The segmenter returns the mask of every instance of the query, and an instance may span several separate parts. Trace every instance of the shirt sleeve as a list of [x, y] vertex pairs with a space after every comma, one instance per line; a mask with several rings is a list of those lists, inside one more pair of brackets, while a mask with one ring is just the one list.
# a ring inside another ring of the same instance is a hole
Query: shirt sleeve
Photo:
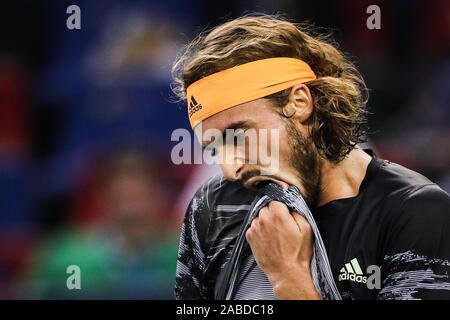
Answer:
[[204, 285], [203, 277], [206, 266], [205, 246], [205, 239], [210, 217], [207, 198], [208, 195], [204, 186], [198, 190], [188, 206], [183, 223], [180, 239], [177, 264], [175, 286], [174, 292], [176, 300], [207, 299], [207, 289]]
[[401, 205], [399, 214], [394, 217], [386, 235], [387, 241], [383, 263], [381, 267], [382, 285], [377, 297], [379, 299], [393, 299], [406, 300], [415, 299], [419, 300], [426, 299], [450, 299], [450, 196], [435, 184], [420, 187], [409, 193]]

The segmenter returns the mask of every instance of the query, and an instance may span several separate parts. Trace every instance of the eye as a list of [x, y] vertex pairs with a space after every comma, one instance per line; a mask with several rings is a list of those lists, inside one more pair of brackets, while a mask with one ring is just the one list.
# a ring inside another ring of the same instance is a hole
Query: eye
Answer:
[[227, 139], [225, 139], [224, 143], [236, 146], [241, 142], [245, 141], [245, 131], [247, 130], [240, 129], [236, 129], [238, 130], [234, 131], [230, 137], [231, 137], [231, 139], [227, 137]]
[[206, 150], [211, 153], [209, 154], [214, 157], [215, 156], [216, 156], [218, 151], [217, 148], [211, 146], [207, 146], [206, 148], [205, 146], [205, 150]]

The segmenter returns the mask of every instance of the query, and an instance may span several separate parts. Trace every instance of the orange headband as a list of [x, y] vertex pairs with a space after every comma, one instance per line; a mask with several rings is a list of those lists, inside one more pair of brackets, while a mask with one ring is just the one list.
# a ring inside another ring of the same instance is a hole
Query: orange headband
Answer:
[[240, 104], [254, 100], [283, 90], [291, 87], [297, 84], [307, 82], [316, 79], [315, 75], [308, 64], [301, 60], [292, 58], [286, 58], [272, 58], [254, 61], [218, 72], [197, 81], [190, 85], [187, 89], [189, 119], [192, 128], [200, 121], [210, 117], [217, 113]]

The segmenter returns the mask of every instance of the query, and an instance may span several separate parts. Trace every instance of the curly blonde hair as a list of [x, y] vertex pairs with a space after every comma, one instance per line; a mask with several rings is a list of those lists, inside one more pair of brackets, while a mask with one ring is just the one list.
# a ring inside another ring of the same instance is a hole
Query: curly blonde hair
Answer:
[[[359, 143], [365, 141], [366, 105], [368, 98], [368, 90], [363, 79], [352, 62], [340, 51], [328, 35], [313, 34], [312, 28], [308, 25], [292, 23], [278, 16], [268, 15], [247, 15], [225, 23], [198, 35], [178, 56], [172, 68], [173, 83], [172, 90], [181, 100], [186, 100], [186, 87], [200, 79], [222, 70], [253, 61], [277, 57], [288, 57], [300, 59], [308, 63], [318, 78], [307, 83], [313, 100], [313, 112], [310, 118], [310, 136], [319, 153], [330, 161], [339, 162]], [[274, 102], [276, 106], [283, 106], [288, 103], [290, 88], [266, 97]]]

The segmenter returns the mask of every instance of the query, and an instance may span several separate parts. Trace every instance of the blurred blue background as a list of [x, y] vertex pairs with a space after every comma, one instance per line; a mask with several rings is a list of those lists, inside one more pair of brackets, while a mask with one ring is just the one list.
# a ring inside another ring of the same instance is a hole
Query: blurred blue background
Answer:
[[[281, 13], [298, 22], [308, 22], [332, 32], [344, 51], [353, 56], [371, 91], [369, 107], [370, 144], [379, 156], [404, 165], [425, 175], [450, 192], [450, 2], [446, 0], [418, 1], [348, 1], [326, 0], [322, 1], [268, 0], [214, 2], [195, 0], [138, 1], [128, 0], [100, 1], [61, 1], [4, 1], [0, 6], [0, 299], [32, 299], [115, 298], [172, 299], [179, 234], [185, 208], [196, 187], [219, 168], [196, 165], [173, 165], [170, 158], [172, 131], [177, 128], [189, 128], [185, 105], [172, 102], [170, 68], [177, 52], [200, 31], [248, 12]], [[82, 290], [68, 290], [66, 268], [71, 264], [80, 265]], [[366, 7], [375, 3], [381, 7], [381, 30], [368, 30]], [[71, 3], [81, 7], [81, 30], [68, 30], [66, 9]]]

